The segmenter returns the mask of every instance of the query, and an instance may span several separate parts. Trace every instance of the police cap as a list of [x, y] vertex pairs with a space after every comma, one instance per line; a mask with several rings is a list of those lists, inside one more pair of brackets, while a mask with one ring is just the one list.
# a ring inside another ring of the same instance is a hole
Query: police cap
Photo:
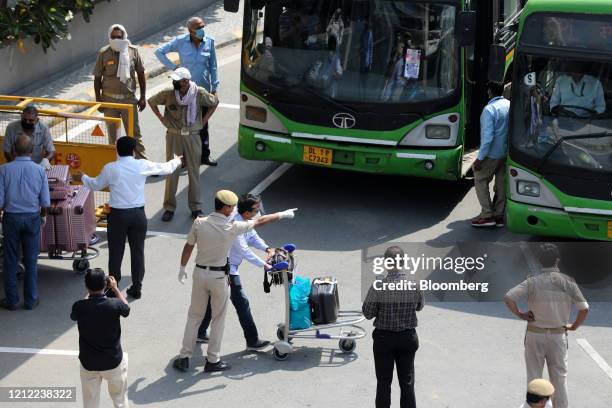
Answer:
[[233, 192], [229, 190], [221, 190], [216, 193], [215, 198], [222, 202], [224, 204], [229, 206], [233, 206], [237, 204], [238, 202], [238, 196]]

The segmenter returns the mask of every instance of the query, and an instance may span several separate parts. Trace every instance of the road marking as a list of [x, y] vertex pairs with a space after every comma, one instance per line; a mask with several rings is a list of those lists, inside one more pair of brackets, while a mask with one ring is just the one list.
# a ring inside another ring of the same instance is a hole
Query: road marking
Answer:
[[587, 340], [583, 338], [578, 338], [577, 342], [587, 354], [604, 372], [612, 381], [612, 368], [594, 348], [590, 344]]
[[249, 193], [257, 195], [260, 194], [275, 181], [283, 175], [292, 165], [289, 163], [283, 163], [270, 174], [263, 180], [252, 189]]
[[25, 348], [1, 347], [0, 348], [0, 352], [5, 353], [29, 354], [46, 355], [57, 355], [74, 356], [78, 356], [79, 352], [78, 351], [68, 350], [47, 349]]
[[166, 237], [182, 239], [186, 239], [187, 235], [187, 234], [174, 233], [170, 233], [161, 231], [147, 231], [146, 235], [149, 236], [162, 237]]

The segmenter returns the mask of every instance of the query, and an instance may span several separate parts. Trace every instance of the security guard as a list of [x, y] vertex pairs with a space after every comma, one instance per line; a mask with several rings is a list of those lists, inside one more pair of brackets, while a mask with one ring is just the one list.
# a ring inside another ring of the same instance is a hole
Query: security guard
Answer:
[[526, 396], [526, 400], [520, 408], [551, 408], [552, 406], [550, 400], [554, 393], [555, 389], [551, 382], [545, 379], [534, 379], [528, 384], [528, 388]]
[[[183, 157], [187, 167], [189, 182], [188, 200], [192, 218], [196, 218], [202, 214], [200, 192], [199, 173], [202, 145], [199, 133], [203, 126], [213, 114], [218, 104], [218, 97], [201, 88], [191, 81], [191, 74], [187, 68], [177, 68], [170, 76], [173, 81], [173, 87], [168, 87], [150, 98], [148, 102], [153, 112], [167, 129], [166, 138], [166, 155], [169, 161], [176, 154]], [[176, 207], [176, 194], [179, 177], [179, 173], [174, 173], [166, 179], [164, 205], [165, 212], [162, 216], [162, 221], [167, 222], [173, 218]], [[163, 117], [158, 109], [158, 105], [164, 105], [165, 109]], [[203, 118], [202, 107], [209, 107], [206, 114]]]
[[[146, 106], [146, 86], [145, 69], [137, 48], [130, 43], [125, 28], [119, 24], [113, 24], [108, 31], [109, 44], [99, 50], [93, 72], [94, 78], [94, 89], [96, 101], [115, 103], [133, 104], [134, 122], [133, 137], [137, 139], [136, 158], [146, 159], [145, 148], [143, 144], [139, 123], [138, 112], [144, 110]], [[128, 126], [128, 115], [125, 110], [104, 108], [103, 112], [105, 117], [121, 117], [125, 128]], [[109, 143], [115, 144], [117, 137], [117, 131], [115, 123], [108, 123]], [[137, 100], [135, 96], [136, 84], [135, 75], [137, 75], [141, 97]]]
[[236, 237], [249, 231], [256, 227], [284, 218], [292, 219], [297, 208], [260, 217], [256, 220], [242, 221], [234, 221], [231, 216], [238, 201], [236, 194], [227, 190], [221, 190], [215, 194], [215, 211], [206, 217], [199, 217], [194, 222], [182, 252], [178, 278], [182, 284], [187, 277], [185, 269], [194, 248], [197, 244], [196, 265], [193, 276], [191, 301], [180, 354], [172, 364], [179, 371], [187, 371], [196, 341], [198, 328], [204, 317], [207, 305], [210, 297], [212, 318], [210, 338], [207, 351], [207, 361], [204, 368], [205, 373], [230, 369], [230, 365], [220, 359], [220, 350], [229, 293], [227, 276], [229, 272], [228, 253]]
[[[535, 249], [535, 255], [542, 267], [541, 273], [530, 277], [506, 293], [504, 300], [510, 311], [518, 317], [528, 322], [524, 343], [525, 347], [525, 357], [528, 383], [535, 379], [542, 377], [544, 363], [546, 362], [551, 381], [556, 391], [553, 397], [553, 407], [558, 408], [568, 408], [567, 385], [567, 365], [568, 343], [567, 331], [575, 331], [584, 321], [588, 313], [589, 306], [575, 281], [571, 278], [561, 273], [558, 267], [560, 257], [558, 247], [551, 243], [541, 243]], [[527, 297], [529, 310], [525, 312], [520, 311], [516, 302], [523, 297]], [[572, 304], [579, 310], [574, 323], [568, 325]]]

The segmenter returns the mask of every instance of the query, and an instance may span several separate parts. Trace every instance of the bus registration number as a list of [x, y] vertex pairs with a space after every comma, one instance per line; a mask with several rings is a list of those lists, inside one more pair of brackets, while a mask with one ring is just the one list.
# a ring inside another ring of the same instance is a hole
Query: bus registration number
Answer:
[[332, 162], [333, 150], [329, 149], [310, 146], [304, 146], [303, 157], [303, 161], [309, 163], [317, 164], [327, 166], [331, 166]]

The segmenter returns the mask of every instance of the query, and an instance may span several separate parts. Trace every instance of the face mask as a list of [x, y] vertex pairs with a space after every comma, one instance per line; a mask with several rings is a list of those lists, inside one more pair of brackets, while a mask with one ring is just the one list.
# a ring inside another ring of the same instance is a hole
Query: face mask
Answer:
[[173, 81], [172, 83], [175, 90], [179, 91], [181, 86], [180, 82], [181, 81]]
[[204, 28], [201, 28], [195, 31], [195, 35], [198, 39], [202, 40], [205, 36], [205, 32]]
[[129, 40], [117, 39], [111, 39], [109, 42], [110, 48], [117, 52], [121, 52], [126, 49], [129, 43]]
[[24, 130], [33, 130], [35, 126], [36, 125], [31, 123], [24, 121], [26, 120], [21, 120], [21, 125]]

